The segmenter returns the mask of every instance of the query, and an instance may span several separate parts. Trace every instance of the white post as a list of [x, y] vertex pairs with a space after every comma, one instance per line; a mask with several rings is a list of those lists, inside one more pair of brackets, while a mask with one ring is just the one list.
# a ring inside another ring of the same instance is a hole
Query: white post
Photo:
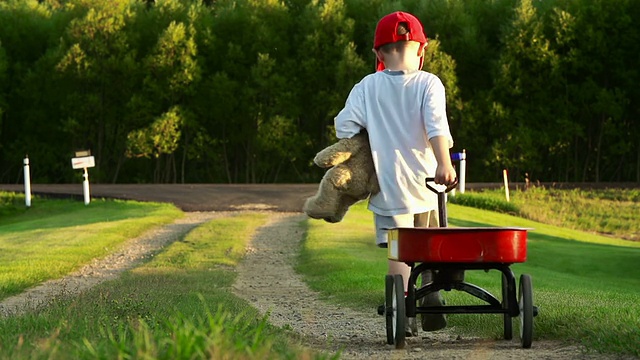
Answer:
[[503, 175], [505, 190], [506, 201], [508, 202], [510, 201], [509, 190], [508, 180], [507, 171], [505, 168], [503, 171]]
[[24, 167], [24, 179], [25, 199], [25, 203], [26, 207], [30, 207], [31, 205], [31, 193], [30, 174], [29, 159], [26, 155], [23, 161]]
[[89, 188], [88, 173], [87, 168], [84, 168], [84, 172], [83, 177], [84, 178], [83, 183], [84, 205], [88, 205], [90, 202], [90, 193]]
[[87, 206], [90, 202], [90, 194], [89, 187], [88, 172], [87, 168], [95, 166], [95, 161], [94, 157], [90, 155], [89, 149], [84, 151], [76, 151], [76, 157], [71, 159], [72, 167], [74, 169], [83, 169], [83, 186], [84, 202]]
[[[458, 175], [458, 189], [462, 195], [465, 191], [466, 167], [466, 151], [464, 148], [462, 153], [455, 153], [451, 154], [451, 161], [457, 161], [460, 163]], [[455, 196], [455, 189], [450, 192], [451, 196]]]
[[460, 175], [459, 184], [459, 190], [461, 194], [464, 194], [465, 190], [466, 172], [466, 151], [464, 148], [460, 159], [460, 172], [459, 177]]

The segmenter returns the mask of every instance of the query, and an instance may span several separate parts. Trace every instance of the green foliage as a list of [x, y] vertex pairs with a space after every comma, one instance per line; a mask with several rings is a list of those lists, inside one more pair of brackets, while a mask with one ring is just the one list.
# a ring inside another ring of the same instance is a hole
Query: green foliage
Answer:
[[490, 136], [493, 140], [491, 165], [510, 168], [520, 178], [526, 172], [538, 179], [543, 177], [567, 181], [638, 180], [637, 173], [625, 166], [623, 153], [633, 157], [629, 150], [636, 146], [629, 132], [630, 118], [637, 117], [637, 111], [628, 106], [630, 94], [638, 91], [626, 85], [627, 81], [638, 77], [637, 70], [628, 71], [631, 47], [626, 42], [639, 36], [638, 27], [631, 24], [630, 15], [638, 12], [637, 3], [624, 1], [572, 1], [543, 6], [538, 2], [524, 0], [519, 2], [511, 23], [504, 28], [504, 48], [496, 71], [491, 129], [500, 129]]
[[[6, 84], [6, 73], [8, 65], [7, 62], [6, 53], [0, 41], [0, 84]], [[0, 85], [0, 128], [1, 130], [3, 108], [6, 107], [5, 99], [7, 90], [5, 87]]]
[[[369, 1], [253, 0], [189, 1], [96, 0], [36, 1], [9, 0], [0, 2], [0, 168], [0, 182], [16, 182], [21, 158], [28, 153], [39, 170], [34, 173], [34, 182], [70, 182], [78, 177], [67, 161], [77, 149], [91, 149], [97, 160], [93, 178], [100, 182], [317, 182], [324, 172], [310, 161], [317, 151], [334, 142], [333, 120], [354, 83], [373, 70], [374, 57], [370, 50], [376, 21], [389, 11], [410, 10], [420, 18], [430, 39], [425, 68], [439, 76], [446, 86], [449, 118], [457, 150], [466, 149], [474, 181], [494, 181], [505, 167], [518, 179], [528, 175], [542, 181], [639, 181], [640, 170], [634, 120], [640, 115], [632, 100], [639, 98], [637, 57], [639, 2], [624, 0], [577, 0], [563, 1], [497, 0]], [[149, 148], [135, 150], [128, 137], [153, 139], [154, 123], [179, 108], [182, 120], [169, 150], [156, 157]]]
[[504, 194], [489, 192], [473, 193], [467, 192], [463, 194], [457, 194], [454, 196], [448, 198], [451, 203], [466, 206], [492, 211], [515, 215], [520, 215], [520, 208], [513, 203], [506, 201]]
[[163, 154], [171, 154], [176, 150], [180, 136], [180, 128], [183, 122], [181, 117], [177, 108], [172, 108], [170, 111], [162, 115], [153, 122], [148, 128], [130, 132], [127, 137], [128, 143], [128, 156], [133, 157], [142, 156], [147, 158], [152, 157], [156, 158]]
[[[538, 165], [528, 170], [536, 174], [542, 171], [544, 165], [536, 145], [547, 147], [551, 146], [549, 137], [571, 129], [564, 128], [551, 131], [556, 123], [540, 121], [551, 116], [563, 119], [561, 98], [556, 95], [562, 85], [554, 83], [559, 77], [542, 77], [538, 74], [552, 74], [556, 72], [557, 57], [550, 49], [549, 41], [545, 38], [541, 18], [530, 0], [522, 0], [516, 9], [512, 23], [506, 26], [503, 39], [505, 48], [500, 58], [495, 81], [497, 85], [494, 90], [495, 103], [492, 115], [493, 125], [501, 124], [501, 126], [494, 126], [491, 135], [492, 142], [491, 153], [492, 162], [488, 165], [501, 166], [511, 169], [518, 169]], [[544, 109], [539, 104], [545, 104]], [[532, 99], [535, 95], [539, 99]]]

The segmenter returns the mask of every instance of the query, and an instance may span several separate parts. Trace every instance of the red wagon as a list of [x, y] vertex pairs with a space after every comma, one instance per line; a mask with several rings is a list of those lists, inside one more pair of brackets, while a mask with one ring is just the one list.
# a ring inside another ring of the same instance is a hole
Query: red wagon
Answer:
[[[402, 275], [387, 275], [385, 279], [385, 305], [379, 312], [386, 317], [387, 343], [402, 349], [405, 345], [405, 332], [406, 318], [414, 317], [418, 314], [454, 314], [485, 313], [502, 314], [504, 321], [504, 339], [511, 340], [513, 335], [512, 318], [520, 317], [520, 335], [522, 347], [527, 348], [531, 347], [533, 332], [533, 319], [537, 314], [537, 309], [533, 304], [533, 292], [531, 278], [528, 274], [521, 274], [516, 292], [516, 277], [510, 268], [510, 264], [525, 262], [527, 253], [527, 229], [515, 227], [483, 227], [447, 228], [445, 193], [438, 191], [427, 183], [427, 187], [438, 194], [440, 228], [398, 228], [390, 229], [387, 257], [391, 260], [405, 262], [411, 267], [408, 290], [405, 298]], [[430, 294], [441, 290], [448, 291], [455, 290], [464, 292], [483, 301], [484, 305], [429, 306], [419, 305], [419, 300]], [[501, 272], [501, 298], [497, 297], [481, 287], [468, 283], [457, 275], [469, 270], [497, 270]], [[437, 275], [417, 286], [418, 279], [427, 269]], [[434, 181], [430, 177], [427, 182]]]

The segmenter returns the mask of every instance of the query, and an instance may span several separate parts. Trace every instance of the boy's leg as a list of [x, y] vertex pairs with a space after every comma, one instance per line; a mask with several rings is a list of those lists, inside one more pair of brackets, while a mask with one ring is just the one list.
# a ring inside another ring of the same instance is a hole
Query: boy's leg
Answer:
[[[421, 319], [423, 331], [435, 331], [445, 328], [447, 324], [446, 317], [444, 314], [423, 314]], [[439, 225], [437, 211], [433, 210], [432, 211], [415, 215], [414, 223], [415, 227], [438, 227]], [[429, 294], [419, 299], [419, 306], [441, 306], [445, 303], [440, 291]], [[430, 269], [421, 273], [422, 284], [424, 285], [433, 281], [435, 274]]]
[[[400, 227], [414, 227], [414, 216], [410, 214], [394, 216], [385, 216], [374, 214], [374, 222], [376, 230], [376, 242], [379, 247], [386, 247], [388, 243], [388, 229]], [[410, 267], [403, 262], [388, 260], [388, 274], [393, 275], [397, 274], [402, 275], [404, 283], [404, 290], [407, 291], [408, 285], [408, 281], [411, 271]]]
[[[414, 216], [410, 214], [395, 216], [383, 216], [374, 214], [374, 220], [376, 231], [376, 242], [379, 247], [386, 247], [388, 243], [388, 229], [400, 227], [412, 227], [414, 224]], [[411, 269], [406, 263], [397, 261], [388, 260], [388, 274], [393, 275], [401, 275], [403, 279], [405, 296], [408, 288], [408, 281], [411, 273]], [[415, 318], [407, 318], [406, 327], [406, 336], [417, 336], [417, 326]]]
[[[388, 229], [403, 227], [414, 227], [414, 215], [409, 214], [405, 215], [385, 216], [374, 214], [374, 222], [376, 229], [376, 242], [379, 247], [387, 247], [389, 233]], [[407, 291], [409, 280], [409, 276], [411, 273], [411, 269], [405, 262], [389, 260], [389, 275], [402, 275], [402, 279], [404, 282], [404, 291]]]
[[[393, 261], [389, 260], [389, 274], [401, 274], [404, 281], [405, 297], [407, 296], [408, 286], [408, 280], [411, 274], [411, 268], [403, 262]], [[408, 337], [418, 336], [418, 327], [416, 317], [406, 317], [405, 335]]]
[[408, 289], [408, 280], [411, 272], [411, 268], [403, 262], [388, 260], [388, 274], [393, 275], [399, 274], [402, 275], [404, 284], [405, 295]]

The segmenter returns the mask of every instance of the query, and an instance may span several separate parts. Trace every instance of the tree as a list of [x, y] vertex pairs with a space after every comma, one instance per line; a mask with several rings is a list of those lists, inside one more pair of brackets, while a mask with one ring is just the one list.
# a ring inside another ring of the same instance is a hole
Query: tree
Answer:
[[[188, 108], [189, 98], [195, 94], [195, 85], [200, 81], [201, 73], [200, 66], [197, 61], [197, 46], [195, 40], [195, 30], [192, 24], [171, 22], [158, 39], [157, 43], [149, 55], [143, 60], [145, 74], [142, 90], [137, 97], [130, 102], [130, 107], [139, 107], [138, 116], [147, 120], [165, 112], [172, 113], [176, 106], [184, 109]], [[174, 166], [164, 166], [159, 160], [153, 173], [168, 172], [153, 177], [173, 182], [177, 181], [175, 151], [179, 148], [175, 147], [171, 152], [164, 151], [157, 155], [168, 158], [165, 160]], [[189, 112], [183, 109], [182, 114], [183, 119], [176, 125], [184, 127], [180, 133], [184, 137], [182, 145], [187, 145], [193, 135], [191, 129], [197, 126], [193, 122]], [[181, 158], [181, 181], [185, 178], [186, 155]], [[183, 153], [189, 150], [185, 148]]]
[[0, 84], [4, 84], [0, 88], [0, 137], [1, 139], [2, 121], [2, 117], [6, 107], [6, 99], [5, 101], [7, 89], [4, 85], [6, 82], [6, 74], [8, 66], [7, 58], [6, 57], [6, 53], [0, 42]]
[[[446, 86], [449, 118], [457, 148], [465, 148], [469, 156], [468, 168], [472, 181], [495, 181], [506, 166], [518, 181], [526, 171], [535, 179], [554, 181], [640, 181], [640, 143], [637, 138], [640, 91], [637, 66], [640, 2], [629, 0], [464, 0], [396, 1], [372, 0], [227, 0], [205, 1], [177, 0], [4, 0], [0, 6], [0, 181], [20, 181], [22, 157], [28, 153], [34, 164], [34, 182], [78, 181], [68, 162], [74, 150], [91, 148], [98, 163], [94, 178], [97, 182], [317, 182], [324, 172], [310, 161], [319, 150], [334, 142], [333, 120], [354, 84], [373, 70], [372, 41], [376, 22], [390, 11], [406, 10], [419, 16], [430, 39], [424, 69], [438, 75]], [[152, 142], [162, 132], [169, 144]]]
[[180, 108], [176, 106], [154, 120], [154, 122], [147, 127], [130, 132], [127, 136], [127, 157], [142, 157], [155, 159], [157, 163], [153, 179], [154, 183], [159, 183], [176, 182], [176, 171], [174, 157], [164, 158], [164, 156], [173, 154], [179, 146], [181, 135], [181, 129], [184, 122], [183, 115]]
[[6, 66], [0, 92], [5, 94], [2, 118], [0, 125], [0, 162], [3, 170], [0, 174], [0, 181], [20, 181], [22, 170], [22, 159], [27, 153], [39, 166], [33, 170], [33, 181], [63, 181], [65, 177], [62, 167], [69, 168], [67, 157], [64, 162], [54, 158], [67, 143], [57, 120], [58, 111], [51, 106], [59, 97], [59, 93], [45, 93], [52, 85], [51, 68], [44, 69], [50, 62], [55, 52], [54, 39], [59, 39], [65, 20], [45, 4], [40, 4], [36, 1], [22, 1], [12, 0], [0, 3], [0, 43], [4, 51]]
[[335, 141], [334, 131], [332, 127], [334, 118], [342, 107], [353, 85], [365, 75], [373, 71], [373, 62], [367, 64], [361, 57], [354, 41], [355, 22], [347, 16], [347, 8], [342, 0], [323, 1], [312, 1], [300, 16], [296, 25], [302, 35], [294, 38], [299, 45], [294, 54], [297, 64], [294, 78], [299, 85], [297, 102], [304, 105], [304, 112], [300, 114], [300, 129], [309, 134], [316, 151]]
[[637, 58], [639, 34], [634, 17], [640, 14], [640, 7], [636, 2], [623, 0], [603, 1], [590, 1], [574, 0], [562, 9], [557, 9], [555, 15], [557, 46], [562, 53], [562, 65], [567, 83], [567, 97], [573, 105], [571, 116], [580, 124], [573, 141], [573, 161], [576, 165], [573, 178], [582, 181], [600, 181], [605, 177], [608, 181], [634, 178], [633, 168], [625, 166], [628, 160], [633, 158], [638, 147], [637, 136], [633, 135], [638, 112], [633, 100], [639, 96], [637, 88], [638, 76], [634, 58]]
[[[494, 88], [492, 95], [494, 103], [491, 121], [487, 130], [492, 142], [489, 164], [498, 169], [508, 167], [517, 179], [523, 179], [524, 173], [528, 173], [534, 178], [543, 179], [551, 177], [544, 160], [550, 148], [556, 146], [557, 142], [575, 131], [566, 112], [566, 99], [558, 95], [563, 93], [564, 88], [562, 76], [559, 72], [559, 58], [552, 47], [544, 32], [542, 17], [533, 5], [531, 0], [521, 0], [515, 11], [513, 20], [505, 29], [503, 40], [504, 48], [496, 69]], [[560, 128], [559, 124], [566, 125]]]
[[96, 181], [103, 181], [119, 166], [126, 144], [127, 125], [121, 120], [126, 119], [125, 105], [138, 84], [138, 63], [135, 49], [131, 48], [126, 27], [134, 18], [134, 12], [128, 0], [121, 0], [106, 2], [91, 0], [78, 1], [68, 5], [71, 11], [83, 10], [82, 15], [72, 20], [68, 27], [61, 46], [64, 50], [64, 54], [56, 67], [67, 92], [66, 99], [61, 105], [66, 115], [62, 125], [76, 148], [91, 148], [96, 158]]

